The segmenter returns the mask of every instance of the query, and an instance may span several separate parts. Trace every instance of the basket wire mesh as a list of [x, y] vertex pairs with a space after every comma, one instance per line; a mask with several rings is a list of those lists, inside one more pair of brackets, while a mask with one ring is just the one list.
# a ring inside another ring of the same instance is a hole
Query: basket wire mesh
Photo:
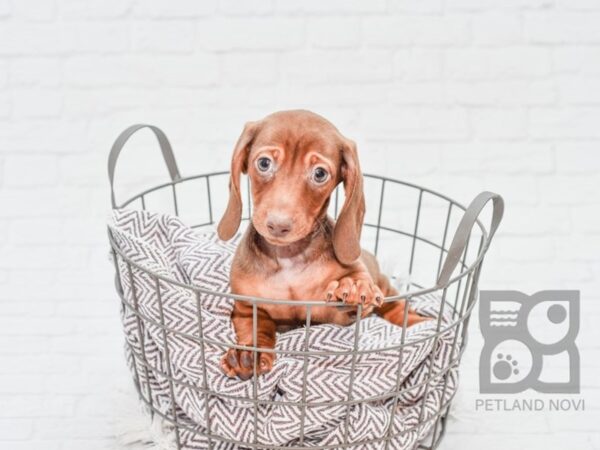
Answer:
[[[122, 252], [109, 231], [109, 239], [116, 273], [115, 282], [122, 309], [134, 313], [141, 352], [128, 343], [130, 356], [133, 360], [134, 382], [140, 397], [152, 413], [173, 426], [177, 448], [182, 448], [181, 433], [185, 431], [205, 437], [209, 450], [218, 443], [231, 444], [231, 448], [276, 449], [293, 449], [364, 448], [369, 445], [386, 449], [393, 448], [393, 440], [401, 433], [408, 433], [429, 423], [434, 423], [427, 440], [419, 443], [417, 448], [436, 449], [445, 433], [448, 413], [454, 393], [445, 402], [449, 371], [458, 366], [466, 347], [469, 319], [477, 298], [478, 284], [484, 257], [503, 215], [503, 200], [496, 194], [485, 192], [476, 197], [468, 208], [444, 195], [414, 184], [381, 176], [364, 174], [367, 211], [363, 231], [363, 245], [381, 259], [392, 258], [397, 267], [404, 267], [409, 275], [397, 296], [385, 298], [386, 302], [406, 298], [404, 320], [410, 304], [426, 294], [435, 293], [439, 295], [440, 302], [435, 331], [427, 337], [435, 345], [442, 334], [453, 333], [449, 363], [439, 371], [432, 373], [433, 351], [427, 362], [430, 371], [424, 381], [425, 393], [422, 397], [418, 425], [399, 432], [393, 426], [399, 396], [407, 391], [401, 385], [402, 350], [406, 345], [406, 322], [403, 326], [400, 345], [376, 349], [360, 349], [358, 345], [362, 306], [358, 304], [354, 333], [349, 389], [346, 400], [337, 402], [306, 402], [308, 357], [339, 355], [336, 351], [307, 351], [312, 326], [310, 310], [316, 306], [336, 307], [341, 304], [333, 302], [254, 298], [211, 291], [181, 283], [153, 272], [135, 263]], [[147, 125], [135, 125], [124, 131], [114, 144], [109, 157], [109, 178], [113, 208], [138, 207], [146, 211], [151, 196], [161, 193], [169, 211], [185, 218], [180, 195], [183, 187], [195, 183], [190, 205], [203, 208], [203, 213], [196, 216], [195, 228], [212, 227], [225, 205], [229, 172], [224, 171], [185, 177], [180, 176], [168, 139], [160, 129]], [[196, 386], [174, 376], [171, 369], [169, 347], [165, 346], [166, 369], [157, 368], [145, 355], [143, 327], [149, 324], [159, 328], [165, 343], [172, 335], [182, 335], [198, 343], [204, 361], [204, 345], [222, 346], [224, 352], [230, 348], [254, 351], [253, 397], [249, 398], [231, 397], [237, 401], [248, 402], [254, 409], [254, 439], [250, 442], [236, 441], [214, 433], [211, 427], [211, 398], [228, 398], [228, 395], [208, 389], [206, 364], [202, 364], [202, 386]], [[274, 399], [259, 399], [257, 393], [257, 350], [282, 354], [293, 354], [303, 359], [302, 397], [293, 407], [300, 407], [300, 438], [292, 445], [280, 446], [266, 445], [258, 440], [258, 407], [264, 405], [279, 405], [287, 403]], [[113, 186], [116, 163], [123, 146], [134, 133], [148, 127], [157, 137], [171, 180], [138, 193], [120, 204], [116, 201]], [[200, 294], [208, 294], [251, 303], [253, 311], [253, 345], [249, 346], [219, 342], [205, 338], [202, 323], [203, 307]], [[306, 312], [304, 351], [285, 351], [257, 347], [257, 327], [258, 307], [264, 303], [304, 305]], [[399, 364], [395, 387], [391, 392], [377, 397], [354, 399], [352, 390], [357, 357], [366, 352], [397, 351]], [[325, 405], [346, 406], [344, 440], [342, 444], [323, 446], [305, 445], [305, 421], [307, 408]], [[160, 282], [173, 284], [189, 290], [196, 297], [198, 336], [184, 333], [165, 324]], [[359, 442], [348, 442], [350, 407], [362, 402], [382, 401], [391, 399], [389, 427], [381, 436]], [[176, 412], [175, 388], [178, 384], [195, 390], [205, 397], [205, 430], [184, 419]], [[159, 323], [145, 315], [138, 306], [133, 270], [143, 272], [154, 280], [159, 309]], [[151, 383], [141, 381], [148, 379], [151, 372], [168, 381], [171, 409], [167, 412], [153, 404]], [[441, 405], [432, 416], [424, 418], [425, 406], [431, 381], [440, 377], [444, 380]], [[486, 229], [479, 218], [480, 213], [490, 199], [494, 204], [490, 228]], [[129, 301], [124, 294], [119, 263], [126, 265], [133, 301]], [[252, 213], [249, 180], [245, 186], [246, 210], [242, 221], [248, 223]], [[331, 215], [336, 218], [343, 193], [338, 188], [334, 193], [330, 208]], [[433, 211], [437, 213], [438, 238], [430, 225], [423, 219]], [[409, 221], [407, 212], [411, 197], [417, 201], [414, 215]], [[416, 275], [418, 266], [430, 275], [429, 280], [421, 281]], [[442, 318], [446, 310], [451, 311], [452, 322], [443, 327]], [[143, 378], [138, 372], [138, 367], [143, 367]], [[455, 231], [452, 240], [449, 235], [454, 227]], [[401, 214], [387, 214], [391, 210]], [[428, 252], [428, 258], [419, 258]]]

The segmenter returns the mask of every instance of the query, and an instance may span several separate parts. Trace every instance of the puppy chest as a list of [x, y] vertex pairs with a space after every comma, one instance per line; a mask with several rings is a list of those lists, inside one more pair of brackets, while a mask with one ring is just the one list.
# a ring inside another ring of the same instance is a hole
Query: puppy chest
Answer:
[[328, 274], [318, 266], [313, 267], [304, 265], [304, 266], [290, 264], [288, 265], [282, 265], [280, 270], [267, 277], [265, 281], [268, 289], [272, 290], [280, 294], [277, 298], [296, 300], [315, 300], [324, 299], [324, 290], [328, 280]]

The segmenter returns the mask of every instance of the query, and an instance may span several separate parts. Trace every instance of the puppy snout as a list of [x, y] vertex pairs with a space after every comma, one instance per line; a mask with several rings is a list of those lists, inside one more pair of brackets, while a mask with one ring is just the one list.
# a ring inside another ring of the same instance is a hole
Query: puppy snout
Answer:
[[290, 219], [286, 218], [272, 216], [267, 219], [267, 227], [271, 235], [278, 238], [284, 237], [290, 232], [292, 227], [292, 223]]

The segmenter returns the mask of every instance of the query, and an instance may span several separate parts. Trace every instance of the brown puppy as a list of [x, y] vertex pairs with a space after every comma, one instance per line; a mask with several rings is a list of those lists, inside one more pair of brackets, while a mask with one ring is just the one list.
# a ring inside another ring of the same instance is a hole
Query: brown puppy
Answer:
[[[239, 176], [246, 172], [250, 178], [254, 209], [250, 224], [235, 254], [230, 276], [232, 293], [274, 299], [342, 301], [350, 306], [342, 309], [322, 306], [311, 307], [311, 322], [347, 325], [355, 322], [358, 302], [363, 304], [363, 317], [373, 312], [398, 325], [404, 324], [405, 301], [382, 303], [383, 297], [397, 294], [379, 268], [374, 256], [361, 250], [359, 242], [365, 209], [362, 180], [355, 143], [345, 138], [330, 122], [311, 112], [298, 110], [278, 112], [246, 125], [235, 147], [231, 168], [229, 204], [218, 227], [219, 238], [227, 240], [234, 236], [240, 224], [242, 211]], [[274, 348], [276, 331], [302, 325], [306, 319], [306, 306], [259, 304], [257, 311], [257, 347]], [[248, 379], [253, 375], [253, 352], [231, 349], [222, 358], [221, 367], [228, 376]], [[239, 345], [253, 346], [253, 317], [251, 304], [237, 301], [233, 310], [232, 319]], [[344, 182], [345, 202], [336, 223], [326, 215], [330, 196], [340, 182]], [[257, 373], [262, 374], [272, 369], [274, 353], [259, 353]], [[426, 319], [409, 310], [408, 326]]]

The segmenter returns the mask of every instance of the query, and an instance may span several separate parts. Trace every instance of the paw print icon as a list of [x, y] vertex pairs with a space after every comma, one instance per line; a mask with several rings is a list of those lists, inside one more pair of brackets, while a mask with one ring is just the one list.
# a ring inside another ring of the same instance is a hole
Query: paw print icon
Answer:
[[493, 368], [493, 372], [496, 378], [500, 380], [504, 380], [509, 379], [513, 375], [519, 375], [518, 362], [516, 359], [513, 359], [512, 355], [509, 354], [505, 356], [500, 353], [497, 356], [497, 360], [494, 364]]
[[580, 356], [575, 342], [579, 329], [580, 312], [579, 307], [580, 291], [542, 291], [530, 296], [517, 291], [480, 291], [480, 326], [485, 341], [480, 358], [480, 393], [517, 393], [530, 389], [545, 393], [579, 393], [580, 385]]

